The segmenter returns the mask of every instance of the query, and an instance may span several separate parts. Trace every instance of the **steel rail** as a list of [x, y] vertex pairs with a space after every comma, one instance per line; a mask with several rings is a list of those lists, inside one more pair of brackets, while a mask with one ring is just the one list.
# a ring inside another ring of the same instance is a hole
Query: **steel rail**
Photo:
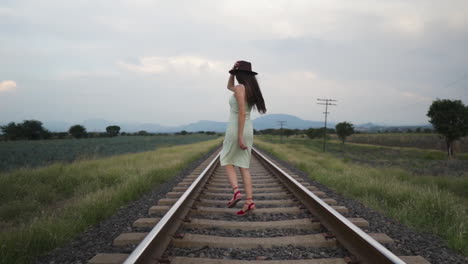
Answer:
[[171, 241], [172, 235], [176, 232], [182, 221], [192, 206], [197, 195], [198, 195], [208, 179], [208, 178], [219, 164], [219, 161], [220, 151], [177, 201], [135, 249], [127, 258], [123, 264], [150, 263], [155, 263], [162, 255]]
[[357, 257], [360, 263], [367, 264], [365, 263], [373, 264], [377, 263], [382, 264], [405, 264], [405, 262], [347, 219], [309, 190], [259, 152], [256, 148], [252, 148], [253, 154], [257, 156], [260, 162], [276, 175], [288, 188], [292, 192], [299, 198], [314, 216], [320, 220], [320, 223], [333, 233], [341, 244], [350, 252]]

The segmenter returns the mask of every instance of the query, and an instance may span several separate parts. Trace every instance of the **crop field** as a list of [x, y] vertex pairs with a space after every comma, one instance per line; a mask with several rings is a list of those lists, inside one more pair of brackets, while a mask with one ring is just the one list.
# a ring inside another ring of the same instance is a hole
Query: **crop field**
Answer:
[[122, 206], [140, 197], [148, 191], [170, 179], [192, 162], [198, 159], [209, 151], [219, 147], [223, 140], [219, 138], [188, 144], [182, 144], [174, 146], [160, 146], [150, 151], [117, 155], [87, 160], [79, 160], [69, 163], [57, 163], [44, 167], [29, 169], [21, 169], [8, 172], [0, 172], [0, 263], [31, 263], [37, 256], [65, 243], [90, 226], [108, 217], [114, 213]]
[[456, 159], [448, 161], [443, 151], [412, 148], [390, 147], [348, 143], [343, 154], [341, 142], [333, 140], [327, 142], [327, 153], [322, 153], [322, 140], [313, 140], [306, 138], [292, 138], [284, 139], [282, 144], [278, 136], [258, 136], [254, 139], [256, 145], [269, 151], [277, 157], [290, 162], [308, 174], [314, 179], [342, 194], [360, 201], [368, 206], [402, 222], [407, 225], [421, 231], [433, 233], [445, 239], [450, 247], [468, 256], [468, 191], [468, 154], [463, 153], [456, 155]]
[[[379, 145], [383, 146], [406, 147], [411, 147], [425, 149], [431, 149], [445, 151], [445, 143], [443, 139], [439, 135], [435, 134], [413, 133], [373, 133], [371, 134], [355, 134], [347, 138], [347, 142], [357, 143]], [[455, 153], [468, 153], [468, 137], [466, 137], [454, 143], [454, 149]], [[336, 138], [335, 134], [332, 137]]]
[[8, 171], [20, 168], [30, 168], [48, 165], [57, 162], [69, 162], [80, 159], [84, 159], [104, 157], [127, 153], [133, 153], [152, 150], [159, 147], [166, 146], [192, 143], [209, 140], [217, 138], [217, 135], [194, 134], [189, 135], [171, 135], [149, 136], [121, 136], [109, 138], [66, 139], [43, 140], [29, 141], [25, 140], [0, 142], [0, 171]]

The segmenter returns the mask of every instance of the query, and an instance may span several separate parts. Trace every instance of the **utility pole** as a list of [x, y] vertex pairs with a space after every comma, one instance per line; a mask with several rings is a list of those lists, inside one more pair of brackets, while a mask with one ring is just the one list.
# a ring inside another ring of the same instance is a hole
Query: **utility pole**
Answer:
[[[336, 106], [336, 104], [330, 102], [336, 102], [336, 100], [330, 99], [317, 99], [318, 101], [322, 101], [316, 104], [324, 105], [326, 106], [325, 113], [324, 111], [325, 117], [324, 135], [323, 146], [323, 150], [325, 153], [326, 149], [326, 142], [327, 124], [327, 115], [329, 114], [328, 109], [329, 104], [330, 106], [332, 105]], [[322, 103], [323, 102], [325, 103]]]
[[277, 124], [280, 125], [281, 128], [280, 133], [280, 142], [283, 143], [282, 136], [283, 138], [283, 125], [286, 125], [286, 121], [277, 121]]

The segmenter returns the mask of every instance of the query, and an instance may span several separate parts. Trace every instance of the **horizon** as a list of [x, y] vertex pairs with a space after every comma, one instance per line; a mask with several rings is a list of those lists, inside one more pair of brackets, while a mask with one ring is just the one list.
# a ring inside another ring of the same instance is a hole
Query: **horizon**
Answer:
[[[42, 1], [23, 0], [0, 3], [1, 35], [0, 57], [7, 62], [0, 65], [0, 119], [7, 123], [33, 119], [45, 122], [63, 122], [78, 123], [96, 117], [119, 122], [154, 123], [166, 126], [178, 126], [203, 120], [227, 122], [229, 113], [228, 99], [231, 93], [226, 87], [230, 69], [236, 60], [250, 61], [258, 79], [266, 103], [267, 113], [287, 113], [305, 120], [323, 120], [324, 107], [317, 105], [317, 98], [337, 99], [337, 106], [329, 107], [329, 119], [335, 123], [346, 121], [356, 124], [373, 123], [389, 125], [407, 125], [428, 123], [426, 114], [432, 101], [436, 99], [456, 99], [468, 104], [468, 74], [466, 70], [468, 55], [465, 51], [468, 40], [468, 20], [463, 10], [468, 10], [468, 1], [454, 0], [449, 4], [435, 0], [405, 2], [394, 0], [382, 2], [368, 1], [353, 3], [334, 0], [309, 1], [290, 3], [286, 1], [221, 1], [173, 2], [137, 0], [88, 2]], [[252, 112], [252, 120], [260, 116], [257, 112]]]
[[[201, 121], [227, 122], [229, 120], [220, 120], [202, 119], [194, 120], [183, 123], [177, 123], [173, 125], [164, 124], [155, 120], [146, 122], [142, 121], [127, 120], [119, 121], [106, 119], [105, 117], [93, 117], [89, 118], [85, 118], [81, 120], [76, 120], [70, 121], [65, 119], [59, 120], [56, 119], [52, 120], [41, 120], [34, 118], [26, 118], [14, 120], [10, 120], [6, 121], [4, 120], [0, 120], [0, 125], [5, 124], [12, 122], [19, 123], [25, 120], [37, 120], [43, 122], [62, 122], [78, 124], [88, 121], [95, 120], [103, 120], [111, 122], [120, 123], [131, 123], [146, 124], [144, 123], [153, 124], [157, 124], [170, 127], [175, 126], [180, 126]], [[405, 126], [430, 124], [428, 116], [426, 122], [418, 122], [420, 123], [410, 122], [405, 124], [399, 123], [386, 123], [378, 121], [374, 121], [370, 120], [352, 124], [365, 124], [369, 123], [385, 125], [386, 126]], [[297, 115], [286, 113], [274, 113], [258, 114], [258, 112], [251, 111], [252, 121], [260, 117], [268, 115], [291, 115], [306, 121], [321, 122], [324, 118], [322, 115], [322, 120], [319, 119], [315, 120], [304, 118]], [[327, 122], [335, 123], [344, 122], [344, 121], [351, 122], [348, 120], [338, 120], [331, 119], [330, 114]]]
[[[114, 125], [159, 125], [165, 128], [172, 128], [179, 127], [206, 121], [209, 122], [227, 123], [227, 121], [223, 121], [202, 119], [185, 123], [178, 124], [174, 125], [167, 125], [162, 123], [154, 122], [146, 122], [124, 121], [120, 121], [110, 120], [103, 118], [91, 118], [76, 122], [71, 122], [64, 120], [41, 120], [33, 119], [42, 122], [43, 125], [49, 123], [65, 123], [69, 125], [82, 124], [87, 123], [85, 122], [99, 121], [111, 123]], [[424, 123], [398, 124], [385, 124], [380, 122], [368, 121], [369, 122], [357, 123], [351, 123], [355, 126], [361, 126], [369, 124], [376, 126], [395, 127], [418, 126], [423, 126], [432, 125], [428, 122]], [[308, 122], [324, 122], [324, 120], [313, 120], [303, 119], [297, 116], [289, 114], [283, 113], [271, 113], [269, 114], [261, 115], [255, 118], [252, 118], [252, 122], [253, 121], [264, 116], [271, 115], [286, 115], [291, 117], [298, 118], [303, 121]], [[20, 123], [25, 120], [13, 120], [8, 122], [0, 121], [0, 125], [5, 125], [11, 122]], [[331, 120], [327, 120], [327, 124], [336, 124], [347, 120], [337, 121]], [[287, 124], [283, 127], [287, 128]], [[27, 120], [33, 120], [31, 119], [24, 119]]]

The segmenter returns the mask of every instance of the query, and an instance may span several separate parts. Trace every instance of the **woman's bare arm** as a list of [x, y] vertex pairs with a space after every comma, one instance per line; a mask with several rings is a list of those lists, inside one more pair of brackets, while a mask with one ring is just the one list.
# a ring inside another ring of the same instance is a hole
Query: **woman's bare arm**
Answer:
[[237, 101], [239, 109], [238, 110], [238, 141], [240, 148], [245, 150], [247, 148], [244, 143], [243, 138], [243, 134], [245, 122], [245, 113], [246, 115], [245, 106], [245, 87], [241, 84], [236, 86], [235, 85], [234, 94], [234, 95]]
[[227, 87], [230, 90], [234, 92], [234, 76], [236, 75], [231, 74], [228, 80]]
[[[232, 74], [231, 74], [228, 80], [227, 87], [230, 90], [234, 92], [235, 87], [234, 84], [234, 76], [236, 75]], [[231, 70], [237, 69], [239, 63], [237, 61], [233, 66]]]

